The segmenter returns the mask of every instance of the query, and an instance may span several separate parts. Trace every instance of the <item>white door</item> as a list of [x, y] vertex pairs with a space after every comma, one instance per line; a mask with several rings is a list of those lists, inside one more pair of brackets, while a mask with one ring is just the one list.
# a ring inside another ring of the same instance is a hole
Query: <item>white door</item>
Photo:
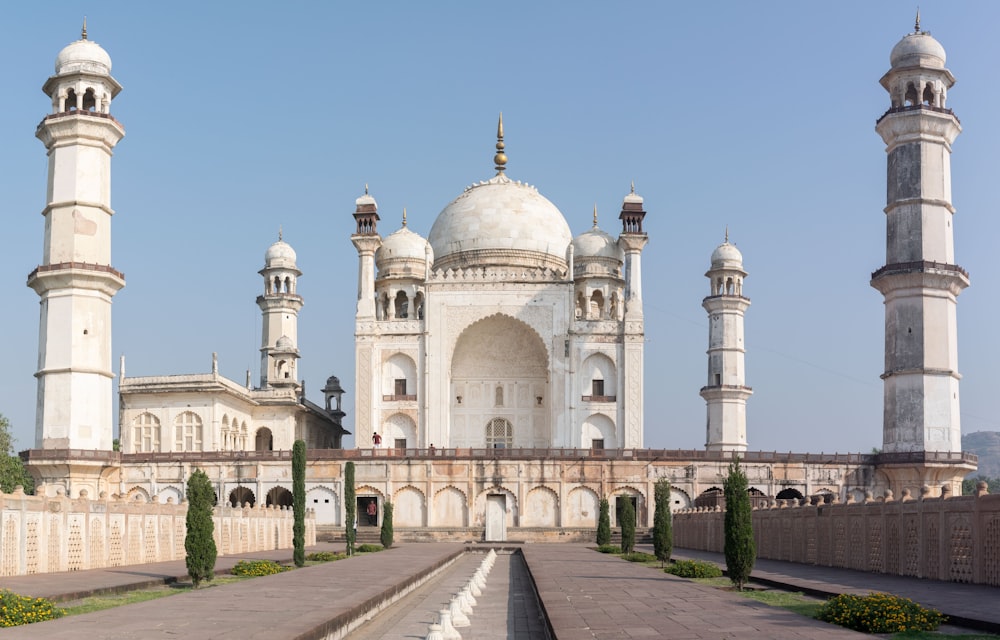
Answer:
[[486, 507], [486, 523], [485, 540], [489, 542], [502, 542], [506, 540], [506, 497], [502, 495], [488, 495]]

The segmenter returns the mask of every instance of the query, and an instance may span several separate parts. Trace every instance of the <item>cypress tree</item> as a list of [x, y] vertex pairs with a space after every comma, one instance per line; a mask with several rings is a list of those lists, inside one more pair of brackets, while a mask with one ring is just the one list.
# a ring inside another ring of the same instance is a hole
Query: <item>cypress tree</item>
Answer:
[[740, 466], [740, 456], [736, 455], [729, 467], [728, 474], [724, 481], [724, 495], [726, 503], [724, 526], [725, 543], [724, 547], [727, 569], [731, 582], [741, 591], [748, 580], [755, 562], [756, 551], [753, 535], [751, 506], [748, 491], [748, 482], [745, 474]]
[[214, 576], [214, 570], [217, 554], [217, 549], [213, 538], [214, 526], [212, 515], [214, 494], [208, 477], [203, 470], [197, 469], [190, 476], [187, 485], [187, 494], [188, 508], [186, 516], [186, 535], [185, 539], [186, 567], [196, 589], [202, 581], [211, 581]]
[[609, 501], [605, 498], [600, 499], [600, 507], [599, 518], [596, 537], [596, 543], [600, 546], [611, 544], [611, 533], [609, 511]]
[[627, 496], [623, 496], [624, 502], [621, 511], [621, 521], [620, 523], [622, 539], [621, 547], [623, 555], [633, 553], [635, 542], [636, 515], [631, 499]]
[[356, 538], [356, 527], [355, 529], [356, 515], [355, 476], [355, 467], [353, 462], [349, 461], [345, 465], [345, 488], [344, 493], [345, 497], [346, 531], [346, 541], [347, 545], [346, 552], [349, 556], [354, 554]]
[[293, 556], [294, 563], [298, 567], [304, 566], [305, 558], [305, 480], [306, 454], [306, 443], [302, 440], [296, 440], [293, 445], [292, 467], [293, 483], [293, 513], [294, 517], [293, 532], [293, 543], [294, 547]]
[[392, 518], [393, 516], [393, 504], [387, 500], [383, 504], [383, 520], [380, 535], [380, 542], [385, 549], [389, 549], [393, 545], [394, 535]]
[[672, 520], [670, 508], [671, 487], [668, 479], [661, 478], [654, 484], [654, 499], [655, 503], [653, 540], [655, 556], [661, 561], [661, 565], [670, 560], [672, 553]]

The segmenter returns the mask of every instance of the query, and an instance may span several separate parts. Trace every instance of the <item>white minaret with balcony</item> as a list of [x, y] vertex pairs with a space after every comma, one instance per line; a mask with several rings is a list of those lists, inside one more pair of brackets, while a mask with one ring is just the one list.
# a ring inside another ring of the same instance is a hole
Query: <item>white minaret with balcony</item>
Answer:
[[296, 265], [296, 254], [290, 245], [284, 242], [279, 231], [279, 240], [270, 246], [265, 255], [265, 266], [259, 273], [264, 279], [264, 294], [258, 297], [256, 301], [262, 312], [262, 337], [260, 382], [262, 388], [277, 387], [293, 387], [298, 385], [297, 374], [297, 361], [299, 357], [297, 346], [297, 319], [304, 302], [297, 292], [297, 279], [301, 274]]
[[952, 144], [962, 130], [959, 121], [946, 105], [948, 91], [956, 81], [945, 65], [945, 49], [928, 33], [920, 29], [918, 13], [914, 31], [903, 37], [890, 54], [891, 69], [879, 81], [890, 95], [890, 109], [877, 121], [876, 130], [887, 146], [886, 264], [872, 274], [871, 285], [885, 296], [885, 353], [883, 427], [883, 450], [894, 463], [915, 463], [904, 471], [885, 469], [895, 490], [949, 484], [956, 491], [966, 470], [947, 464], [951, 457], [961, 465], [961, 440], [957, 354], [957, 295], [969, 285], [968, 275], [955, 261], [953, 237], [954, 208], [951, 202], [950, 159]]
[[702, 303], [709, 316], [708, 381], [699, 393], [707, 402], [707, 424], [706, 449], [710, 451], [726, 451], [741, 452], [747, 450], [746, 403], [753, 390], [745, 384], [744, 314], [751, 301], [743, 295], [742, 284], [747, 274], [743, 268], [742, 255], [736, 247], [728, 242], [728, 230], [724, 243], [715, 249], [711, 258], [711, 267], [706, 274], [711, 284], [711, 293]]
[[41, 298], [35, 447], [41, 449], [112, 450], [113, 422], [111, 323], [112, 298], [125, 284], [124, 275], [111, 267], [111, 151], [124, 135], [124, 127], [111, 116], [110, 105], [122, 87], [111, 75], [111, 59], [101, 46], [87, 39], [85, 23], [81, 39], [66, 46], [57, 56], [54, 75], [42, 86], [51, 101], [51, 112], [37, 127], [36, 134], [48, 151], [48, 185], [44, 210], [45, 228], [42, 262], [29, 276], [27, 283]]

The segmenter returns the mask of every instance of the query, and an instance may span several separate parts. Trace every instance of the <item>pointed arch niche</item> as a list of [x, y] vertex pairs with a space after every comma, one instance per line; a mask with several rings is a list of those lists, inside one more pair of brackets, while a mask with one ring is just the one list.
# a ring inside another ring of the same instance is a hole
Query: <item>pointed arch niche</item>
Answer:
[[450, 416], [451, 438], [450, 447], [484, 447], [486, 436], [483, 426], [500, 417], [514, 425], [512, 447], [547, 447], [551, 445], [549, 416], [547, 411], [549, 392], [549, 354], [543, 339], [528, 324], [507, 315], [495, 314], [469, 325], [457, 339], [450, 366], [452, 385]]

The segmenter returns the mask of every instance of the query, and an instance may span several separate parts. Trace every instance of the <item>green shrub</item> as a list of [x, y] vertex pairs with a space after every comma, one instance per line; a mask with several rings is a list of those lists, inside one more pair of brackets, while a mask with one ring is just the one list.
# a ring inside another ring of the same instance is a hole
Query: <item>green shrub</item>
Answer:
[[345, 465], [344, 475], [345, 509], [345, 529], [346, 553], [349, 557], [354, 554], [355, 550], [357, 520], [355, 486], [355, 466], [352, 461], [348, 461]]
[[3, 588], [0, 592], [0, 627], [11, 627], [59, 618], [65, 614], [64, 610], [55, 607], [50, 600], [43, 598], [33, 598], [19, 595]]
[[394, 541], [393, 518], [393, 505], [388, 501], [383, 502], [383, 521], [380, 533], [380, 539], [382, 546], [386, 549], [390, 548]]
[[306, 508], [305, 503], [306, 443], [302, 440], [296, 440], [293, 444], [292, 469], [293, 483], [293, 514], [294, 518], [293, 529], [293, 559], [296, 567], [303, 567], [305, 560], [305, 516]]
[[359, 553], [368, 553], [382, 551], [383, 549], [382, 545], [366, 543], [358, 546], [357, 551]]
[[600, 502], [598, 527], [596, 535], [596, 542], [599, 546], [606, 546], [610, 544], [611, 538], [611, 534], [609, 508], [609, 502], [606, 498], [602, 498]]
[[306, 556], [306, 560], [316, 562], [327, 562], [340, 560], [346, 558], [346, 555], [341, 553], [326, 551], [312, 552]]
[[694, 560], [678, 560], [664, 569], [664, 572], [683, 578], [710, 578], [721, 577], [723, 574], [720, 568], [712, 563]]
[[188, 503], [186, 518], [186, 535], [185, 539], [186, 567], [196, 589], [202, 581], [211, 581], [214, 576], [214, 568], [217, 556], [217, 549], [213, 538], [214, 524], [212, 517], [212, 512], [215, 496], [211, 482], [204, 471], [196, 469], [188, 479], [186, 496]]
[[653, 532], [654, 554], [661, 562], [669, 561], [672, 554], [673, 541], [672, 532], [672, 518], [670, 509], [671, 493], [670, 481], [665, 478], [659, 478], [654, 486], [654, 523]]
[[753, 534], [751, 504], [748, 492], [748, 480], [740, 464], [739, 455], [734, 455], [733, 462], [729, 465], [728, 474], [723, 484], [726, 509], [724, 516], [724, 551], [728, 576], [740, 592], [744, 585], [748, 581], [756, 560], [756, 550]]
[[602, 544], [597, 547], [597, 551], [601, 553], [620, 554], [622, 549], [619, 546], [610, 544]]
[[283, 572], [290, 569], [274, 561], [268, 560], [241, 560], [234, 565], [231, 571], [232, 575], [251, 577], [255, 577], [271, 575]]
[[842, 594], [830, 599], [819, 611], [818, 619], [865, 633], [894, 633], [906, 631], [933, 631], [946, 620], [946, 616], [935, 610], [925, 608], [909, 599], [889, 594], [872, 592], [866, 596]]
[[621, 545], [623, 553], [632, 553], [635, 543], [636, 515], [631, 499], [626, 496], [620, 512], [620, 524], [622, 538]]
[[631, 562], [652, 562], [658, 560], [655, 555], [637, 551], [621, 555], [622, 558]]

